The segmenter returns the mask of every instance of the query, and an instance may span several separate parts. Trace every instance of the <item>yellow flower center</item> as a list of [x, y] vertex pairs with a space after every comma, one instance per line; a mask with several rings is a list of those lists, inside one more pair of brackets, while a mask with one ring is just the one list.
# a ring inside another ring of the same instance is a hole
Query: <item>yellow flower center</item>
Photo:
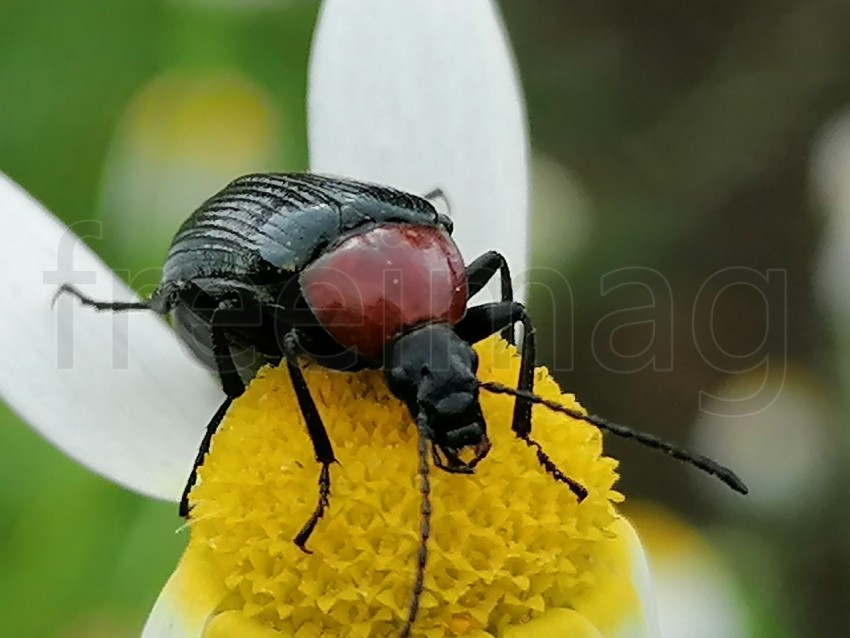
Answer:
[[[404, 625], [411, 596], [420, 537], [420, 494], [416, 429], [405, 406], [388, 392], [381, 372], [339, 373], [308, 364], [303, 372], [325, 424], [339, 464], [331, 466], [331, 504], [308, 544], [313, 554], [302, 553], [292, 541], [317, 504], [319, 469], [285, 366], [264, 369], [231, 408], [215, 439], [192, 495], [191, 539], [187, 557], [202, 562], [228, 592], [219, 612], [237, 612], [287, 636], [393, 636]], [[432, 520], [424, 592], [413, 634], [419, 636], [501, 634], [552, 609], [571, 608], [615, 571], [629, 568], [622, 546], [612, 552], [611, 538], [616, 535], [616, 461], [602, 456], [601, 434], [590, 425], [535, 405], [532, 433], [563, 472], [587, 488], [589, 496], [580, 504], [567, 486], [558, 482], [540, 466], [533, 450], [515, 437], [510, 427], [514, 398], [482, 391], [480, 399], [493, 447], [474, 475], [458, 475], [431, 468]], [[495, 337], [479, 344], [479, 379], [515, 386], [520, 365], [516, 350]], [[581, 411], [573, 396], [563, 394], [544, 368], [536, 371], [535, 392]], [[610, 615], [635, 601], [610, 602]]]

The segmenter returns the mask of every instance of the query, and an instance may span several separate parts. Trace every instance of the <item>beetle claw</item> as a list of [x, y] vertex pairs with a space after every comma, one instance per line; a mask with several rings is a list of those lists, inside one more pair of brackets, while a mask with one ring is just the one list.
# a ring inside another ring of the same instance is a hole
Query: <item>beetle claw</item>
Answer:
[[492, 444], [488, 437], [485, 435], [482, 441], [478, 444], [474, 446], [475, 455], [468, 465], [473, 468], [488, 455], [492, 447]]

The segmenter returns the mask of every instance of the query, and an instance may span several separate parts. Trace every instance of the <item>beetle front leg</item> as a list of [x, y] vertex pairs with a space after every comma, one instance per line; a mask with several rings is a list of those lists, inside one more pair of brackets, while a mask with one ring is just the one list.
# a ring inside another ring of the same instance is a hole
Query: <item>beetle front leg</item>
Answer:
[[[455, 328], [457, 334], [470, 343], [475, 343], [516, 322], [522, 322], [524, 334], [518, 383], [518, 389], [533, 394], [536, 351], [535, 344], [535, 331], [531, 318], [523, 305], [517, 302], [498, 302], [473, 307]], [[566, 484], [581, 502], [587, 495], [586, 488], [564, 474], [548, 456], [537, 441], [531, 438], [531, 426], [532, 402], [522, 397], [516, 397], [512, 419], [512, 429], [516, 436], [534, 449], [540, 464], [557, 480]]]
[[[501, 294], [501, 302], [506, 303], [514, 301], [510, 269], [504, 256], [496, 251], [489, 251], [472, 261], [466, 268], [468, 294], [470, 298], [484, 288], [497, 272], [500, 274]], [[512, 322], [503, 328], [501, 336], [511, 344], [515, 344], [515, 336], [514, 323]]]
[[295, 332], [289, 332], [284, 339], [285, 356], [293, 387], [313, 445], [316, 459], [322, 466], [319, 478], [319, 499], [316, 508], [294, 539], [295, 544], [306, 553], [311, 553], [305, 546], [329, 505], [330, 491], [330, 465], [336, 461], [328, 435], [297, 361], [298, 347]]
[[[432, 457], [435, 467], [452, 474], [474, 474], [474, 468], [470, 465], [461, 460], [456, 451], [434, 445], [432, 445]], [[444, 454], [445, 460], [440, 454]]]

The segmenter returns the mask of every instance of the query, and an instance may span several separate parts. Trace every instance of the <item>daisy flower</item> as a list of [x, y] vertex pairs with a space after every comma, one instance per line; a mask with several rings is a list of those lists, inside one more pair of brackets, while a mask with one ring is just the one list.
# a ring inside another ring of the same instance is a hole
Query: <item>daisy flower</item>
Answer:
[[[143, 631], [144, 638], [394, 636], [405, 623], [420, 542], [416, 434], [406, 410], [388, 393], [380, 372], [338, 373], [308, 365], [304, 372], [336, 450], [332, 505], [311, 539], [311, 554], [300, 551], [291, 540], [315, 504], [317, 469], [285, 368], [265, 368], [233, 405], [214, 440], [192, 495], [188, 549], [159, 597]], [[418, 194], [441, 188], [450, 203], [458, 243], [468, 258], [494, 248], [506, 255], [521, 283], [527, 266], [528, 176], [527, 126], [517, 77], [504, 27], [493, 2], [442, 0], [326, 0], [322, 7], [311, 57], [309, 97], [310, 170], [388, 184]], [[511, 397], [489, 394], [480, 398], [494, 446], [473, 477], [432, 471], [432, 532], [421, 604], [413, 636], [645, 638], [658, 635], [645, 559], [634, 529], [617, 513], [616, 462], [603, 455], [600, 431], [582, 421], [536, 406], [533, 418], [535, 435], [564, 472], [589, 489], [583, 502], [539, 466], [536, 455], [510, 432]], [[129, 300], [134, 296], [75, 235], [9, 179], [0, 178], [0, 288], [10, 303], [0, 318], [0, 349], [14, 365], [0, 370], [0, 394], [24, 420], [80, 463], [130, 489], [161, 499], [178, 500], [207, 422], [223, 398], [216, 379], [191, 359], [165, 323], [148, 313], [110, 315], [79, 308], [70, 297], [49, 304], [59, 284], [71, 283], [93, 298]], [[493, 337], [478, 346], [480, 378], [514, 386], [519, 371], [516, 350]], [[563, 394], [543, 367], [536, 372], [537, 393], [581, 412], [573, 396]]]

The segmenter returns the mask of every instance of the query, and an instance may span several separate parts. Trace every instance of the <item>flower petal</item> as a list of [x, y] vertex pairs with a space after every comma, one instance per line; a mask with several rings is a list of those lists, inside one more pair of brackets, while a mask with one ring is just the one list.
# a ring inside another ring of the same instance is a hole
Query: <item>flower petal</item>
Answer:
[[572, 602], [575, 610], [591, 622], [604, 638], [657, 638], [660, 634], [647, 558], [640, 540], [632, 525], [624, 518], [618, 518], [613, 527], [614, 536], [608, 540], [608, 547], [605, 559], [610, 566], [606, 575], [599, 578], [583, 597]]
[[[209, 583], [222, 583], [229, 592], [222, 610], [237, 611], [288, 636], [337, 635], [344, 629], [353, 636], [388, 635], [406, 619], [413, 580], [411, 567], [420, 545], [416, 519], [423, 502], [415, 479], [418, 465], [416, 433], [402, 427], [407, 408], [390, 394], [380, 372], [334, 373], [313, 365], [304, 371], [341, 465], [333, 470], [333, 499], [310, 541], [311, 553], [302, 552], [293, 541], [315, 505], [317, 467], [305, 461], [314, 453], [310, 437], [280, 414], [298, 414], [297, 399], [286, 368], [264, 368], [235, 402], [218, 431], [190, 499], [194, 507], [189, 547], [184, 555], [185, 581], [201, 583], [183, 588], [190, 597]], [[632, 527], [613, 510], [622, 497], [613, 490], [616, 462], [603, 456], [599, 432], [584, 422], [546, 411], [535, 414], [535, 437], [561, 467], [589, 491], [581, 505], [573, 494], [539, 467], [538, 460], [510, 432], [513, 402], [509, 397], [482, 396], [482, 412], [489, 425], [492, 449], [472, 477], [434, 471], [429, 480], [431, 518], [428, 563], [416, 635], [437, 634], [436, 628], [450, 627], [449, 633], [487, 638], [478, 629], [505, 637], [504, 627], [513, 625], [511, 636], [563, 635], [599, 638], [651, 638], [653, 622], [642, 550]], [[520, 364], [516, 350], [496, 337], [477, 345], [481, 378], [505, 384], [516, 378]], [[581, 408], [540, 368], [536, 387], [543, 396]], [[228, 627], [240, 620], [236, 615], [220, 621]]]
[[[158, 318], [146, 312], [120, 314], [104, 313], [81, 307], [72, 298], [60, 298], [53, 309], [50, 301], [61, 283], [70, 282], [95, 298], [129, 300], [133, 295], [106, 266], [69, 230], [12, 181], [0, 173], [0, 296], [6, 304], [0, 316], [0, 351], [8, 364], [0, 368], [0, 396], [26, 421], [65, 452], [93, 470], [138, 492], [173, 500], [180, 494], [206, 423], [217, 408], [221, 394], [212, 376], [182, 352], [172, 331]], [[89, 221], [87, 228], [98, 234], [100, 228]]]
[[[568, 636], [572, 638], [656, 638], [660, 636], [651, 589], [647, 562], [642, 545], [633, 527], [623, 518], [616, 520], [604, 559], [610, 566], [609, 575], [599, 579], [584, 597], [573, 602], [573, 609], [560, 608], [550, 609], [530, 622], [507, 627], [501, 635], [505, 638], [520, 638], [542, 636]], [[230, 636], [249, 638], [286, 638], [292, 633], [278, 632], [242, 611], [221, 609], [229, 594], [219, 571], [191, 544], [160, 595], [145, 626], [142, 638], [226, 638]], [[472, 638], [486, 638], [492, 635], [479, 629], [468, 634]], [[630, 600], [631, 606], [623, 606]]]
[[161, 592], [145, 624], [141, 638], [199, 638], [205, 635], [205, 631], [214, 616], [219, 605], [228, 592], [222, 583], [210, 575], [208, 568], [188, 552], [181, 561]]
[[325, 0], [312, 49], [308, 103], [311, 170], [344, 175], [389, 184], [420, 195], [441, 187], [448, 198], [459, 245], [469, 259], [494, 248], [504, 254], [513, 268], [516, 281], [524, 281], [527, 267], [528, 155], [524, 106], [509, 45], [496, 5], [488, 0], [409, 0], [401, 3], [396, 0]]
[[742, 638], [753, 634], [749, 621], [746, 597], [741, 596], [741, 589], [727, 560], [709, 538], [672, 512], [653, 504], [638, 501], [629, 503], [628, 509], [632, 520], [643, 536], [651, 565], [658, 604], [660, 633], [666, 638]]
[[585, 618], [575, 610], [562, 608], [548, 611], [539, 617], [521, 626], [507, 628], [504, 634], [504, 638], [530, 638], [544, 636], [578, 638], [603, 638], [602, 634]]
[[639, 600], [639, 604], [635, 612], [624, 621], [617, 632], [612, 634], [618, 638], [658, 638], [660, 631], [651, 575], [647, 557], [640, 539], [635, 529], [624, 517], [618, 523], [618, 534], [627, 539], [630, 569], [631, 569], [631, 581]]

